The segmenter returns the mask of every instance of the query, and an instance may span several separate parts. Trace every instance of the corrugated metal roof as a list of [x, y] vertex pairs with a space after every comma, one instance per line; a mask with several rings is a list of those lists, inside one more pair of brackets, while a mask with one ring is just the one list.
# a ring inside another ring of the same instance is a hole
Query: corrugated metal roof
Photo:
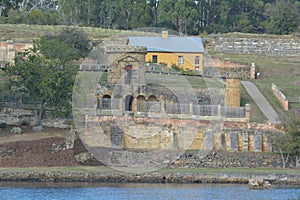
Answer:
[[193, 53], [204, 53], [204, 49], [203, 44], [201, 38], [197, 37], [187, 37], [169, 36], [168, 38], [158, 37], [149, 37], [134, 36], [127, 38], [130, 40], [128, 41], [130, 46], [146, 46], [148, 52], [162, 52]]

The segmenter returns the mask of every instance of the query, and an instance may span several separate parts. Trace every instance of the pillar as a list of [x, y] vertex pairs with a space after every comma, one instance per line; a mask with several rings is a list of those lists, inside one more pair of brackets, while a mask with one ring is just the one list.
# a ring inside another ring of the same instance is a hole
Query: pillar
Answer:
[[248, 137], [248, 130], [246, 129], [242, 129], [242, 139], [243, 143], [242, 148], [243, 151], [248, 151], [248, 146], [249, 142]]

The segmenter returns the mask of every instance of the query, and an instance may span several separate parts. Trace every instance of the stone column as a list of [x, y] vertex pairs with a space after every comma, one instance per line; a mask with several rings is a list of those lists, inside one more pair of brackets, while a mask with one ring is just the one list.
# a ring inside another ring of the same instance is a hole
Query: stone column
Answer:
[[192, 115], [193, 115], [193, 103], [191, 101], [189, 104], [189, 114]]
[[120, 98], [120, 115], [123, 116], [125, 112], [125, 101], [124, 103], [125, 99], [124, 98]]
[[243, 151], [248, 151], [249, 140], [248, 139], [248, 130], [246, 129], [242, 129], [242, 134], [243, 142], [243, 146], [242, 144], [243, 148], [242, 147]]
[[133, 110], [134, 116], [137, 116], [137, 99], [138, 98], [134, 97], [133, 102]]
[[250, 104], [246, 104], [245, 107], [245, 114], [246, 122], [250, 122], [250, 108], [251, 110]]
[[164, 117], [166, 116], [165, 107], [165, 101], [160, 101], [160, 107], [161, 105], [160, 110], [160, 112], [163, 118]]
[[253, 63], [251, 63], [250, 75], [250, 79], [255, 79], [256, 78], [255, 75], [256, 77], [256, 73], [255, 64]]

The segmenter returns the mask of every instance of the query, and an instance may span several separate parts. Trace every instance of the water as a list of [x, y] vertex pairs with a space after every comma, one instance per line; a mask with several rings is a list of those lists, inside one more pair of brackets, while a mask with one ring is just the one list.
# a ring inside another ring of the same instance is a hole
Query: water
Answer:
[[23, 199], [27, 200], [36, 199], [48, 200], [57, 199], [69, 200], [86, 199], [117, 199], [147, 200], [150, 199], [167, 199], [165, 200], [182, 199], [190, 200], [195, 199], [241, 199], [245, 200], [250, 199], [282, 200], [287, 199], [300, 199], [300, 187], [282, 186], [275, 186], [270, 190], [249, 190], [248, 185], [236, 185], [230, 184], [226, 185], [214, 184], [144, 184], [118, 183], [114, 184], [108, 183], [103, 183], [99, 184], [93, 183], [6, 183], [0, 182], [0, 199], [19, 200]]

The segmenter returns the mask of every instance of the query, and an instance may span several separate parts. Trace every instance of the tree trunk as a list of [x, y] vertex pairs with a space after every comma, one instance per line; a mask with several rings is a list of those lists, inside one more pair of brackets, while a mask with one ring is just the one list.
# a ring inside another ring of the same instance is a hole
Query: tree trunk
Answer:
[[46, 103], [42, 102], [38, 102], [40, 103], [35, 103], [35, 121], [37, 126], [40, 125], [41, 125], [42, 117], [44, 110], [44, 109], [46, 105]]
[[288, 161], [289, 155], [288, 153], [286, 158], [284, 158], [284, 154], [282, 150], [283, 149], [279, 149], [281, 156], [282, 164], [282, 168], [286, 168], [286, 165]]
[[296, 155], [296, 165], [295, 163], [297, 169], [298, 168], [300, 167], [300, 159], [299, 155]]

